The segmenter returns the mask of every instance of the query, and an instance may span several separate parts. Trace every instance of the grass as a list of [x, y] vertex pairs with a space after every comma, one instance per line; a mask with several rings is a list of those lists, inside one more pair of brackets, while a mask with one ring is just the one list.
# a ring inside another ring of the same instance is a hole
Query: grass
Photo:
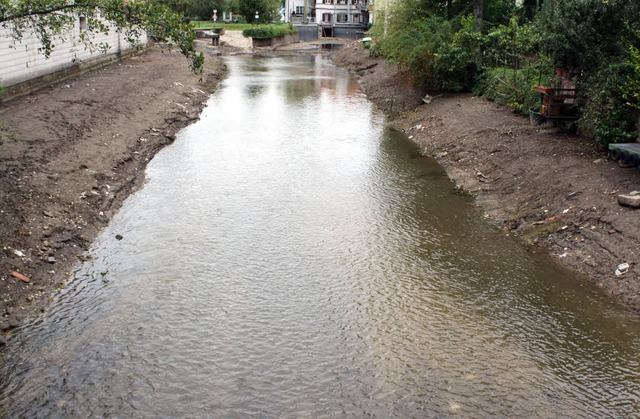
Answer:
[[256, 25], [249, 24], [245, 23], [229, 23], [206, 21], [192, 21], [191, 24], [195, 29], [202, 28], [224, 28], [226, 32], [227, 30], [242, 31], [247, 28], [255, 27]]
[[525, 232], [523, 232], [522, 236], [527, 243], [533, 243], [536, 238], [544, 236], [552, 233], [556, 231], [561, 228], [565, 223], [561, 220], [557, 220], [555, 221], [535, 226], [533, 225], [527, 227]]

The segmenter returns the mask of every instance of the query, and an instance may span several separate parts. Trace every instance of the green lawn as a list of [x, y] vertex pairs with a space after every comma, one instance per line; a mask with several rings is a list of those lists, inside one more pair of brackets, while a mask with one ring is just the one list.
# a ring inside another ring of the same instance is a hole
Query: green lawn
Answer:
[[257, 25], [253, 25], [245, 23], [228, 23], [208, 21], [192, 21], [191, 24], [195, 29], [202, 28], [223, 28], [226, 30], [234, 30], [241, 31], [247, 28], [255, 27]]

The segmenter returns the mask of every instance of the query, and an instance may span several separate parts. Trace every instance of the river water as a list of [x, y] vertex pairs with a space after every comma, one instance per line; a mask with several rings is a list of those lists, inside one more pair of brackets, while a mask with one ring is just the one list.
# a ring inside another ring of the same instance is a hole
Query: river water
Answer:
[[384, 116], [370, 104], [353, 78], [321, 56], [267, 58], [227, 57], [230, 74], [203, 112], [201, 120], [181, 132], [175, 143], [162, 151], [149, 166], [146, 187], [131, 197], [90, 250], [95, 259], [81, 265], [48, 314], [18, 331], [0, 354], [0, 416], [55, 417], [115, 416], [120, 417], [439, 417], [457, 414], [467, 417], [632, 417], [640, 413], [640, 324], [583, 280], [487, 224], [468, 196], [458, 191], [433, 159], [415, 157], [414, 148], [402, 134], [386, 128]]

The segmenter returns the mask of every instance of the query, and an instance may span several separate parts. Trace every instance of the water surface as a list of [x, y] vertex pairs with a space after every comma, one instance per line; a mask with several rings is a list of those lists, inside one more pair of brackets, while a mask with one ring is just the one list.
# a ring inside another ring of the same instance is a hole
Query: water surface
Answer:
[[467, 417], [632, 417], [640, 413], [640, 328], [637, 322], [587, 283], [485, 223], [469, 197], [459, 192], [433, 160], [415, 157], [413, 147], [402, 134], [386, 129], [383, 116], [367, 101], [355, 80], [320, 56], [268, 58], [228, 57], [230, 75], [205, 108], [200, 121], [189, 127], [148, 166], [148, 184], [130, 199], [90, 250], [96, 259], [81, 266], [48, 315], [19, 330], [0, 355], [0, 416], [57, 417], [119, 416], [162, 417], [440, 417], [458, 413]]

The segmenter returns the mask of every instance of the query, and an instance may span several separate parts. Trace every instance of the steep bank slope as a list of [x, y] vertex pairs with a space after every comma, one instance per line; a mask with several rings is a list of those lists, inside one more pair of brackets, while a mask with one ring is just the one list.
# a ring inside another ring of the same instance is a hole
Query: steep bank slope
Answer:
[[[640, 170], [620, 167], [595, 146], [593, 141], [567, 134], [549, 125], [533, 126], [528, 119], [493, 103], [467, 94], [453, 94], [434, 97], [429, 105], [422, 102], [423, 92], [411, 88], [396, 68], [374, 58], [356, 44], [351, 44], [335, 56], [336, 64], [347, 67], [360, 77], [360, 81], [367, 94], [378, 106], [392, 117], [392, 123], [419, 145], [425, 154], [433, 156], [443, 165], [452, 179], [461, 187], [473, 194], [489, 218], [511, 233], [520, 236], [530, 243], [545, 247], [564, 264], [587, 275], [608, 293], [640, 314], [640, 211], [618, 206], [616, 194], [640, 190]], [[616, 268], [623, 263], [631, 264], [627, 273], [616, 275]]]
[[[144, 181], [144, 168], [156, 152], [173, 141], [175, 132], [198, 117], [209, 95], [217, 86], [225, 71], [221, 60], [210, 58], [206, 61], [205, 75], [201, 80], [189, 70], [187, 60], [177, 52], [161, 51], [159, 47], [154, 47], [140, 55], [50, 87], [0, 106], [0, 278], [0, 331], [5, 332], [46, 307], [55, 288], [63, 284], [81, 255], [131, 192]], [[29, 283], [19, 279], [14, 272], [27, 276]]]

